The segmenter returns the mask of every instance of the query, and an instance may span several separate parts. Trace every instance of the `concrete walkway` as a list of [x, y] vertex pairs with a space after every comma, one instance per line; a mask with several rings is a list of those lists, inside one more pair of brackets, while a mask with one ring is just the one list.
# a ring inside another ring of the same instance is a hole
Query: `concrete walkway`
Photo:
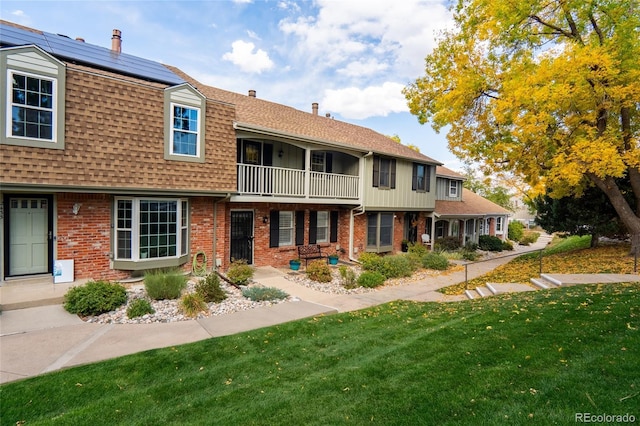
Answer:
[[[294, 301], [256, 309], [200, 319], [170, 323], [138, 324], [99, 324], [85, 323], [76, 316], [66, 312], [59, 303], [40, 306], [31, 301], [34, 306], [21, 309], [4, 310], [0, 316], [0, 384], [61, 369], [108, 359], [147, 350], [189, 343], [205, 339], [252, 330], [300, 319], [360, 309], [400, 299], [418, 301], [434, 301], [438, 302], [464, 300], [465, 296], [446, 296], [435, 290], [466, 280], [463, 268], [455, 272], [427, 278], [409, 284], [386, 287], [374, 292], [354, 295], [336, 295], [316, 291], [286, 279], [283, 271], [270, 267], [257, 268], [254, 280], [266, 286], [280, 288], [295, 298]], [[466, 278], [470, 279], [482, 275], [511, 260], [512, 256], [475, 264], [466, 271]], [[16, 286], [2, 286], [0, 290], [0, 302], [3, 306], [22, 303]], [[52, 294], [59, 295], [64, 293], [59, 285], [43, 284], [41, 297], [50, 301]], [[539, 242], [527, 250], [536, 250], [545, 246], [550, 238], [541, 238]], [[37, 290], [30, 288], [21, 293], [33, 296]], [[517, 256], [528, 249], [521, 248]]]

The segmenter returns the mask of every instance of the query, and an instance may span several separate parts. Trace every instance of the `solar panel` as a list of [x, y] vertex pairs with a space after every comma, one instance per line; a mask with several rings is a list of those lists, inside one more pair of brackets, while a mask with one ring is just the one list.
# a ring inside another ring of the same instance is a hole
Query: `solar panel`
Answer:
[[100, 68], [150, 80], [175, 85], [184, 83], [184, 80], [160, 63], [123, 53], [117, 53], [109, 49], [75, 40], [65, 36], [48, 33], [38, 33], [0, 23], [0, 44], [4, 47], [9, 46], [36, 45], [45, 51], [57, 57], [76, 62], [95, 66]]

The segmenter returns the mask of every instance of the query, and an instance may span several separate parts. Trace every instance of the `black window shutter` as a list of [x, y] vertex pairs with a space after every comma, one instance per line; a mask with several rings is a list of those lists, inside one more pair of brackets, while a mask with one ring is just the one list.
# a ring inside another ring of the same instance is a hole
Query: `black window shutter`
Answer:
[[412, 190], [417, 190], [417, 175], [418, 165], [414, 163], [413, 165], [412, 180]]
[[390, 187], [391, 189], [395, 189], [396, 185], [396, 161], [397, 160], [394, 159], [390, 160]]
[[265, 166], [272, 166], [273, 164], [273, 146], [274, 145], [265, 143], [264, 145], [263, 143], [263, 163], [261, 163]]
[[379, 187], [379, 181], [380, 157], [374, 155], [373, 160], [373, 187]]
[[429, 165], [425, 167], [425, 171], [426, 187], [426, 191], [429, 192], [430, 192], [431, 173], [431, 166]]
[[270, 247], [279, 247], [279, 211], [272, 210], [270, 213]]
[[295, 211], [295, 229], [296, 233], [295, 238], [296, 245], [304, 245], [304, 223], [305, 211]]
[[242, 151], [243, 143], [244, 145], [243, 139], [237, 139], [237, 163], [241, 163], [242, 161], [241, 155]]
[[338, 217], [339, 212], [337, 211], [331, 211], [330, 214], [330, 242], [337, 242], [338, 238]]
[[327, 173], [332, 173], [332, 153], [326, 153], [325, 156], [326, 160], [325, 171]]
[[310, 211], [309, 218], [309, 244], [315, 244], [317, 241], [317, 211]]

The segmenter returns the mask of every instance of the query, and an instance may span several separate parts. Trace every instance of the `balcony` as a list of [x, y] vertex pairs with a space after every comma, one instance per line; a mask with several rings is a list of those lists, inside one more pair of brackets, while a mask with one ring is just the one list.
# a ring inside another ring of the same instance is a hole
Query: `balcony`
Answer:
[[240, 195], [252, 195], [263, 196], [267, 195], [276, 197], [297, 198], [330, 199], [357, 200], [360, 198], [360, 184], [358, 176], [343, 174], [325, 173], [278, 167], [244, 164], [238, 164], [238, 191]]

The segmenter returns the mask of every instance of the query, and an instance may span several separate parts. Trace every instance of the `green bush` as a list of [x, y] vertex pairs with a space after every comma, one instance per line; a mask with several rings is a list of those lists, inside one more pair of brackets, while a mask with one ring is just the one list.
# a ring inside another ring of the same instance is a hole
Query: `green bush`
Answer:
[[487, 251], [499, 252], [503, 250], [502, 240], [498, 237], [486, 235], [481, 235], [479, 238], [479, 249]]
[[410, 254], [414, 254], [420, 257], [421, 257], [429, 252], [428, 248], [424, 245], [420, 243], [410, 243], [408, 249], [408, 253]]
[[412, 263], [408, 256], [399, 254], [401, 255], [396, 255], [386, 256], [382, 258], [381, 268], [376, 271], [379, 272], [387, 278], [394, 278], [411, 276], [415, 269], [412, 267]]
[[384, 283], [386, 278], [380, 273], [376, 271], [364, 271], [358, 278], [357, 282], [359, 286], [370, 288], [374, 288], [379, 286]]
[[367, 252], [360, 254], [358, 260], [361, 264], [364, 270], [379, 270], [383, 261], [381, 256], [376, 253]]
[[535, 243], [538, 239], [540, 235], [540, 233], [536, 232], [527, 232], [520, 241], [520, 244], [528, 246], [529, 245]]
[[502, 250], [511, 251], [514, 249], [513, 245], [511, 241], [503, 241], [502, 244]]
[[340, 265], [338, 269], [340, 274], [342, 284], [343, 288], [352, 289], [356, 287], [356, 278], [355, 273], [352, 268], [350, 268], [344, 265]]
[[463, 248], [463, 250], [472, 251], [476, 251], [478, 248], [478, 244], [472, 241], [468, 241]]
[[422, 261], [422, 266], [427, 269], [440, 270], [446, 270], [449, 265], [447, 258], [440, 254], [434, 253], [428, 253], [427, 255], [423, 256]]
[[411, 253], [386, 256], [380, 256], [374, 253], [364, 253], [357, 259], [361, 262], [363, 270], [368, 271], [374, 271], [380, 273], [386, 278], [406, 277], [411, 275], [417, 268], [417, 262], [415, 262], [415, 256]]
[[147, 299], [135, 299], [129, 303], [129, 305], [127, 308], [127, 314], [128, 318], [134, 318], [143, 316], [147, 314], [151, 314], [155, 313], [155, 311]]
[[282, 300], [288, 297], [287, 293], [279, 289], [271, 287], [250, 287], [243, 290], [243, 296], [253, 301], [263, 301]]
[[238, 285], [246, 285], [251, 278], [253, 277], [254, 273], [254, 268], [247, 264], [246, 260], [242, 259], [243, 260], [234, 260], [231, 264], [227, 272], [227, 277], [233, 284]]
[[461, 243], [458, 237], [454, 236], [448, 236], [446, 237], [437, 239], [435, 242], [435, 249], [437, 250], [452, 251], [456, 251], [461, 247]]
[[463, 249], [461, 253], [464, 260], [470, 261], [474, 261], [479, 257], [478, 253], [474, 250], [469, 250], [465, 248], [466, 249]]
[[82, 286], [73, 287], [64, 295], [64, 307], [68, 312], [84, 316], [88, 316], [97, 315], [114, 310], [126, 303], [127, 297], [126, 290], [122, 285], [105, 281], [91, 281]]
[[152, 271], [145, 274], [144, 283], [147, 294], [152, 300], [178, 299], [180, 296], [182, 291], [186, 288], [187, 278], [178, 270], [165, 272], [161, 271]]
[[215, 272], [212, 272], [203, 279], [196, 283], [195, 290], [196, 293], [201, 296], [203, 300], [207, 303], [213, 302], [218, 303], [226, 299], [227, 295], [221, 287], [219, 278]]
[[319, 282], [331, 282], [332, 278], [331, 272], [331, 268], [326, 263], [326, 261], [322, 260], [317, 260], [310, 262], [306, 269], [306, 274], [308, 278], [314, 281]]
[[180, 308], [187, 316], [191, 317], [195, 317], [201, 312], [207, 309], [207, 305], [201, 295], [194, 293], [188, 293], [181, 297], [180, 304]]
[[521, 241], [524, 235], [524, 225], [522, 222], [515, 220], [509, 222], [508, 229], [508, 239], [514, 241]]

